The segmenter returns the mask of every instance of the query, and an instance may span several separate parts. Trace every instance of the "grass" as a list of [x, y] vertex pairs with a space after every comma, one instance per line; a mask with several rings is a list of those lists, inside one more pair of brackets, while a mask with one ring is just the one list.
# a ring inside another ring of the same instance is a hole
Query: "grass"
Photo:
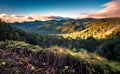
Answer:
[[[36, 52], [42, 49], [41, 48], [41, 47], [37, 45], [35, 46], [36, 45], [31, 45], [21, 41], [11, 41], [13, 40], [9, 41], [3, 42], [1, 40], [0, 44], [0, 48], [2, 48], [3, 47], [7, 49], [10, 48], [24, 48], [34, 51], [32, 52]], [[5, 46], [6, 47], [4, 47], [4, 46]]]
[[[44, 49], [39, 46], [36, 46], [28, 44], [24, 42], [18, 41], [8, 41], [4, 42], [0, 42], [0, 48], [3, 48], [3, 45], [5, 49], [13, 48], [11, 49], [18, 48], [22, 48], [30, 50], [37, 53], [37, 52], [41, 52], [40, 55], [44, 57], [44, 56], [50, 60], [47, 61], [51, 61], [52, 64], [55, 63], [59, 65], [59, 63], [57, 63], [62, 61], [65, 62], [67, 61], [72, 63], [69, 65], [67, 64], [63, 66], [63, 71], [68, 70], [69, 72], [69, 67], [71, 67], [76, 64], [80, 63], [89, 64], [90, 67], [93, 72], [96, 71], [98, 70], [96, 69], [101, 69], [105, 72], [103, 73], [106, 74], [110, 72], [111, 71], [116, 73], [120, 73], [120, 64], [119, 62], [111, 61], [108, 60], [94, 53], [82, 52], [77, 52], [64, 48], [60, 48], [62, 47], [55, 46], [48, 48]], [[10, 61], [0, 60], [0, 63], [7, 64], [5, 63]], [[75, 71], [74, 68], [70, 71], [74, 71], [73, 72]], [[51, 57], [53, 58], [50, 58]]]

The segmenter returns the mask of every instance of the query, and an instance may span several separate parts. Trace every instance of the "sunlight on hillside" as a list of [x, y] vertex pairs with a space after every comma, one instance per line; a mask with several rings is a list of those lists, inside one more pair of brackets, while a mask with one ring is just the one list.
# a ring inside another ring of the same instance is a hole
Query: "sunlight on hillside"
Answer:
[[77, 32], [70, 33], [64, 34], [59, 34], [56, 36], [63, 36], [65, 38], [71, 38], [75, 39], [79, 37], [79, 38], [84, 39], [85, 39], [92, 36], [93, 37], [97, 39], [105, 38], [109, 35], [113, 33], [112, 32], [120, 28], [120, 25], [118, 24], [106, 24], [108, 23], [104, 24], [95, 25], [84, 30]]

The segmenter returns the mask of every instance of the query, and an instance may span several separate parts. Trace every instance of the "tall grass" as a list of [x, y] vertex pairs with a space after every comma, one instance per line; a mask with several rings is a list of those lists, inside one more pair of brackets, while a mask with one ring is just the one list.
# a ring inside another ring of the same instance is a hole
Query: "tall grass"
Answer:
[[[7, 50], [11, 51], [20, 55], [24, 55], [28, 54], [27, 57], [29, 57], [33, 59], [32, 61], [38, 60], [39, 62], [40, 63], [36, 65], [38, 65], [42, 62], [40, 62], [41, 59], [44, 63], [43, 62], [43, 66], [44, 68], [47, 64], [48, 65], [53, 68], [54, 68], [57, 74], [108, 74], [113, 73], [111, 74], [115, 73], [114, 74], [120, 73], [120, 63], [113, 61], [109, 61], [106, 59], [94, 53], [80, 52], [75, 52], [68, 49], [59, 47], [57, 46], [53, 46], [49, 48], [44, 49], [39, 46], [36, 46], [24, 43], [25, 42], [11, 41], [8, 41], [4, 42], [0, 42], [0, 49], [4, 49]], [[19, 52], [24, 51], [22, 50], [26, 50], [25, 52], [27, 53], [16, 53]], [[33, 64], [35, 67], [34, 66], [35, 70], [37, 66]], [[32, 56], [29, 55], [33, 54], [32, 55]], [[18, 51], [16, 52], [17, 49]], [[1, 50], [3, 51], [5, 50]], [[29, 52], [30, 50], [30, 54]]]

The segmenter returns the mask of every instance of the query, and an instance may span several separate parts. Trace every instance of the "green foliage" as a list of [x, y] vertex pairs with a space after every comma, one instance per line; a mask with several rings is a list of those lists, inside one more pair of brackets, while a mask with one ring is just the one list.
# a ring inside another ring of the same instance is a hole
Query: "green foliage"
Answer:
[[5, 48], [6, 49], [13, 48], [11, 49], [19, 48], [28, 49], [34, 51], [32, 52], [36, 52], [42, 49], [43, 48], [39, 48], [41, 47], [37, 45], [36, 46], [34, 45], [27, 44], [24, 42], [20, 41], [16, 42], [18, 41], [14, 42], [16, 41], [8, 41], [4, 42], [0, 42], [0, 48]]
[[99, 54], [107, 58], [107, 59], [120, 61], [120, 52], [119, 54], [120, 48], [120, 40], [116, 39], [111, 39], [113, 40], [110, 40], [104, 43], [99, 46], [99, 50], [96, 52]]
[[[38, 46], [35, 46], [27, 44], [23, 42], [15, 41], [6, 41], [8, 42], [3, 42], [0, 44], [4, 45], [4, 48], [2, 48], [2, 52], [0, 52], [2, 55], [3, 56], [4, 56], [3, 53], [6, 52], [6, 54], [6, 59], [12, 58], [10, 59], [14, 61], [14, 63], [10, 62], [11, 64], [4, 66], [5, 70], [8, 71], [10, 68], [11, 72], [21, 73], [21, 72], [25, 73], [24, 69], [23, 69], [25, 66], [24, 64], [26, 63], [30, 65], [30, 66], [31, 67], [27, 66], [27, 73], [31, 73], [30, 72], [34, 73], [38, 73], [40, 68], [46, 68], [42, 71], [47, 71], [47, 69], [55, 68], [56, 72], [59, 73], [88, 73], [86, 74], [95, 73], [107, 73], [107, 74], [111, 73], [115, 74], [116, 73], [120, 73], [120, 63], [112, 61], [109, 61], [104, 58], [92, 53], [76, 52], [74, 52], [70, 50], [65, 48], [61, 48], [56, 46], [52, 46], [54, 47], [44, 49]], [[0, 63], [5, 65], [7, 61], [4, 60], [4, 57], [0, 57], [3, 59]], [[15, 61], [15, 56], [13, 59], [13, 55], [15, 55], [18, 57], [21, 56], [21, 58]], [[37, 53], [32, 52], [35, 50], [39, 50], [35, 52]], [[39, 68], [39, 64], [41, 64], [44, 66], [40, 66]], [[33, 61], [30, 64], [29, 60]], [[16, 65], [12, 65], [15, 63], [16, 63]], [[9, 55], [10, 53], [12, 55], [10, 56]], [[24, 66], [22, 68], [20, 66]], [[9, 56], [9, 58], [7, 58], [8, 56]], [[24, 60], [19, 60], [22, 59]], [[42, 60], [44, 61], [39, 61]], [[2, 68], [0, 68], [1, 70], [3, 67]], [[19, 44], [19, 48], [18, 46]], [[38, 60], [38, 64], [37, 62]], [[18, 64], [19, 66], [17, 66]], [[32, 63], [33, 62], [35, 63]], [[13, 67], [10, 67], [11, 66]]]
[[41, 38], [41, 36], [31, 33], [26, 32], [20, 29], [13, 27], [8, 24], [4, 22], [0, 21], [0, 41], [13, 40], [25, 41], [31, 44], [38, 45], [36, 44], [40, 44]]

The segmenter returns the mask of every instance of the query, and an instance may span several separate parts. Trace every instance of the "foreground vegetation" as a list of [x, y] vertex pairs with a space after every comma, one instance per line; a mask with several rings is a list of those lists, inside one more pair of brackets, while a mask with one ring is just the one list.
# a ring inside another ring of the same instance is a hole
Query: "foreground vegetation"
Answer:
[[38, 74], [45, 73], [54, 74], [52, 73], [65, 74], [85, 74], [119, 74], [120, 72], [120, 63], [111, 61], [109, 61], [106, 59], [97, 55], [92, 53], [88, 53], [84, 51], [76, 52], [70, 50], [65, 48], [61, 48], [56, 46], [52, 46], [54, 47], [44, 49], [39, 46], [30, 45], [20, 41], [7, 41], [5, 42], [0, 42], [0, 72], [5, 74], [12, 73], [18, 74], [25, 73], [36, 73]]

